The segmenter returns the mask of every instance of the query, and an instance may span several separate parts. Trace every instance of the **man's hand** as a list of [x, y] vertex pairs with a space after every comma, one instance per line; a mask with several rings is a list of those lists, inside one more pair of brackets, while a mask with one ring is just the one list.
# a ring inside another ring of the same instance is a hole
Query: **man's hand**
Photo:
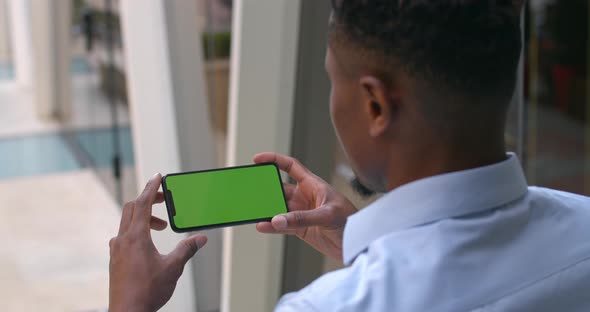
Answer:
[[312, 173], [294, 158], [274, 153], [264, 153], [254, 156], [254, 163], [264, 163], [269, 162], [276, 163], [279, 168], [293, 178], [297, 183], [296, 185], [284, 183], [284, 189], [290, 212], [282, 215], [276, 216], [269, 222], [258, 223], [256, 227], [259, 232], [295, 235], [322, 253], [338, 260], [342, 261], [342, 243], [344, 228], [347, 217], [356, 212], [357, 210], [352, 203], [323, 180]]
[[134, 201], [127, 203], [123, 209], [118, 235], [110, 241], [110, 286], [109, 311], [113, 312], [126, 311], [156, 311], [160, 308], [170, 299], [187, 261], [201, 248], [207, 243], [207, 237], [203, 235], [195, 235], [185, 239], [168, 255], [161, 255], [154, 245], [151, 236], [150, 229], [161, 230], [166, 229], [167, 222], [152, 216], [152, 204], [163, 202], [163, 194], [158, 192], [162, 177], [158, 173], [147, 184], [141, 195]]

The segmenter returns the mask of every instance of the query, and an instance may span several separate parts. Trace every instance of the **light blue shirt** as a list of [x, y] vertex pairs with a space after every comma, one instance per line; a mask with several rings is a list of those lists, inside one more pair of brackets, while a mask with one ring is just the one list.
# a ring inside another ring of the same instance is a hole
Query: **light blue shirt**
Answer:
[[290, 311], [456, 311], [590, 311], [590, 198], [563, 192], [528, 186], [517, 157], [509, 153], [508, 159], [494, 165], [431, 177], [410, 183], [393, 190], [366, 208], [348, 218], [343, 241], [343, 256], [346, 268], [324, 275], [305, 288], [282, 298], [275, 311], [285, 312]]

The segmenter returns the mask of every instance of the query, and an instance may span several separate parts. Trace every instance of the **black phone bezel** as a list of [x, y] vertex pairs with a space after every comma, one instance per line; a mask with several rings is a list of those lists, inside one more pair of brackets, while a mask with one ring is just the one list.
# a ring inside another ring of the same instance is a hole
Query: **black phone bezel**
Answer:
[[270, 221], [272, 217], [267, 218], [247, 220], [223, 223], [200, 226], [185, 228], [179, 228], [175, 225], [173, 215], [170, 207], [173, 206], [173, 201], [169, 200], [168, 195], [168, 190], [166, 184], [166, 179], [171, 176], [177, 176], [181, 175], [201, 173], [217, 171], [229, 170], [246, 168], [266, 166], [272, 165], [277, 170], [277, 174], [281, 188], [283, 199], [286, 209], [285, 214], [289, 211], [280, 171], [276, 163], [268, 162], [265, 163], [228, 167], [203, 170], [168, 174], [163, 177], [161, 182], [166, 206], [166, 209], [170, 225], [173, 231], [177, 233], [184, 233], [205, 230], [239, 225], [250, 224], [259, 222]]

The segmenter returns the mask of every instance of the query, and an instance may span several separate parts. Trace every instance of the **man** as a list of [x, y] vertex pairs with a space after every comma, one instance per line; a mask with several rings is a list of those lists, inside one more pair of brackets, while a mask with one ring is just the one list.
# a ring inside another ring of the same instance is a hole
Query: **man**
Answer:
[[[274, 162], [298, 183], [285, 187], [290, 212], [256, 225], [259, 232], [296, 235], [324, 254], [343, 261], [347, 268], [323, 276], [299, 292], [284, 296], [276, 307], [276, 311], [590, 311], [590, 199], [572, 194], [528, 186], [516, 156], [505, 152], [504, 128], [507, 111], [514, 88], [521, 44], [519, 26], [520, 3], [497, 0], [343, 0], [334, 2], [325, 67], [332, 82], [331, 117], [341, 143], [358, 177], [357, 184], [362, 190], [387, 193], [373, 204], [358, 212], [348, 200], [292, 158], [270, 153], [255, 155], [254, 162]], [[151, 205], [163, 199], [157, 191], [162, 177], [156, 174], [136, 201], [125, 205], [119, 235], [111, 241], [111, 311], [155, 311], [169, 299], [185, 264], [206, 242], [206, 237], [198, 234], [185, 240], [169, 255], [160, 255], [151, 241], [149, 228], [160, 230], [166, 227], [166, 222], [151, 217]]]

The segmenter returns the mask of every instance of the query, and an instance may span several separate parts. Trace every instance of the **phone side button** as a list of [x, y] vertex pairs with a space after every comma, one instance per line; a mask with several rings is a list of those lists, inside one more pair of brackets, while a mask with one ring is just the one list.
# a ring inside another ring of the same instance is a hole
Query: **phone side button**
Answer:
[[173, 197], [171, 191], [168, 190], [166, 195], [167, 195], [170, 212], [172, 216], [176, 216], [175, 204], [174, 203]]

